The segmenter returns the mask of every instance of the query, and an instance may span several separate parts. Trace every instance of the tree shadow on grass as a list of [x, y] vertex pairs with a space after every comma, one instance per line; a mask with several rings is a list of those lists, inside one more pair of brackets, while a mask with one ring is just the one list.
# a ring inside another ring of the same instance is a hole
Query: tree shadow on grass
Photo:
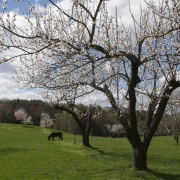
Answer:
[[160, 178], [164, 180], [180, 180], [180, 174], [169, 174], [158, 172], [156, 172], [150, 169], [146, 170], [158, 178]]
[[[92, 147], [91, 145], [91, 149], [96, 151], [100, 153], [101, 155], [105, 155], [120, 158], [118, 157], [122, 157], [122, 155], [120, 152], [116, 152], [110, 151], [112, 152], [106, 151], [106, 152], [102, 150], [103, 148]], [[132, 158], [131, 153], [130, 155], [127, 151], [126, 155], [124, 152], [123, 158], [126, 158], [128, 160]]]
[[21, 127], [28, 128], [36, 128], [34, 126], [28, 125], [24, 125]]
[[98, 148], [92, 147], [90, 148], [97, 151], [101, 154], [105, 154], [103, 150], [102, 150]]
[[7, 155], [11, 153], [15, 153], [22, 152], [26, 151], [26, 149], [14, 148], [8, 147], [4, 147], [6, 148], [0, 148], [0, 154], [3, 155], [1, 154]]

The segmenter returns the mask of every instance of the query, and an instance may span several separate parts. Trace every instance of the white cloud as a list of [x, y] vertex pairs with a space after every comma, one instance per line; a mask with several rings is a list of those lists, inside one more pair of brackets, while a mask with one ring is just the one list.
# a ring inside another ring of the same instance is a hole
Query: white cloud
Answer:
[[0, 65], [0, 99], [5, 99], [3, 98], [12, 99], [29, 99], [27, 100], [36, 99], [42, 99], [41, 94], [40, 96], [40, 91], [36, 90], [26, 90], [20, 89], [16, 83], [14, 82], [13, 81], [12, 77], [13, 73], [12, 69], [18, 66], [19, 65], [18, 62], [15, 62], [11, 63], [5, 63]]
[[0, 86], [0, 99], [5, 99], [3, 98], [10, 99], [28, 99], [26, 100], [41, 99], [42, 101], [42, 98], [40, 94], [37, 93], [39, 92], [27, 91], [21, 89], [13, 88], [8, 89], [8, 87], [5, 87], [1, 88]]
[[144, 1], [145, 0], [130, 0], [130, 7], [127, 0], [120, 0], [122, 1], [116, 0], [110, 0], [112, 1], [107, 1], [108, 9], [109, 14], [113, 16], [114, 16], [116, 11], [116, 6], [117, 8], [117, 14], [120, 19], [121, 17], [122, 23], [123, 23], [125, 27], [133, 26], [134, 22], [133, 24], [132, 18], [130, 14], [129, 9], [131, 9], [131, 11], [138, 22], [140, 15], [140, 4], [141, 6], [141, 7], [145, 7], [146, 5]]
[[103, 106], [110, 106], [110, 104], [107, 100], [107, 99], [103, 93], [99, 91], [94, 91], [94, 92], [81, 98], [77, 100], [77, 103], [80, 103], [88, 105], [93, 104], [95, 104]]

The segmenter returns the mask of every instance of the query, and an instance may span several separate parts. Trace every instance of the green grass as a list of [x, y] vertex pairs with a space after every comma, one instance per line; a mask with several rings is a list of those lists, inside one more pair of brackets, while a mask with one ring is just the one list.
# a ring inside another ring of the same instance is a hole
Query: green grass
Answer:
[[47, 138], [49, 132], [42, 128], [34, 126], [28, 126], [8, 124], [0, 124], [0, 180], [50, 180], [59, 179], [66, 180], [131, 180], [135, 179], [142, 180], [152, 180], [156, 179], [169, 180], [180, 180], [180, 148], [175, 146], [175, 142], [173, 137], [154, 137], [151, 143], [148, 153], [148, 172], [136, 172], [132, 166], [132, 160], [133, 160], [131, 148], [126, 138], [119, 139], [113, 138], [92, 137], [90, 141], [93, 148], [87, 148], [82, 146], [81, 140], [81, 136], [77, 136], [76, 144], [73, 143], [74, 136], [70, 134], [64, 133], [64, 141], [58, 141], [48, 141]]

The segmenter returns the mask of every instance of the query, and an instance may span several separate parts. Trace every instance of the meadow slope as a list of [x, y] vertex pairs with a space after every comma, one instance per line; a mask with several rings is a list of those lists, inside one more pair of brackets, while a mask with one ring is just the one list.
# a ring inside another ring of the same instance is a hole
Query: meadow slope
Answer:
[[74, 139], [74, 135], [63, 133], [64, 141], [58, 141], [48, 141], [47, 137], [52, 129], [47, 132], [46, 129], [40, 127], [24, 125], [4, 124], [0, 124], [0, 180], [50, 180], [54, 179], [61, 180], [128, 180], [153, 180], [157, 179], [168, 180], [180, 180], [180, 147], [176, 147], [173, 137], [154, 137], [151, 143], [148, 153], [148, 171], [144, 172], [138, 172], [133, 170], [132, 163], [132, 153], [131, 148], [126, 138], [118, 138], [120, 139], [113, 138], [93, 137], [89, 140], [93, 148], [87, 148], [82, 146], [81, 140], [81, 136], [77, 136], [76, 140], [76, 144], [73, 143]]

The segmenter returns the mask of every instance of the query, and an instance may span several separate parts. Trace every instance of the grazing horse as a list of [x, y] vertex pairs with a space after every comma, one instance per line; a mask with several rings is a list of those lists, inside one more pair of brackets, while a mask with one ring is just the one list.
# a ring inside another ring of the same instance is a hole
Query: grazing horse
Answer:
[[60, 132], [53, 132], [48, 136], [48, 140], [50, 140], [52, 137], [52, 141], [55, 140], [55, 137], [59, 137], [58, 141], [61, 137], [61, 140], [63, 140], [62, 133]]

